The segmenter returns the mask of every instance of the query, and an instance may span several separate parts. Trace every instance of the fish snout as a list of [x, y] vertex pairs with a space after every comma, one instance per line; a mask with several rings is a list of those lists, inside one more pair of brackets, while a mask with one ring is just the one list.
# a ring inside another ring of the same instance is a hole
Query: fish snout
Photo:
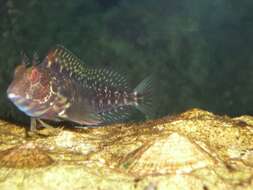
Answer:
[[13, 88], [10, 86], [7, 90], [7, 95], [8, 97], [15, 106], [20, 110], [28, 115], [30, 115], [31, 117], [33, 110], [34, 106], [31, 102], [31, 101], [28, 100], [18, 93], [16, 92], [15, 88]]
[[11, 85], [10, 85], [7, 90], [7, 97], [13, 102], [15, 102], [21, 99], [22, 97], [16, 92], [15, 88]]
[[13, 99], [17, 98], [17, 94], [15, 93], [12, 85], [9, 85], [8, 89], [7, 90], [7, 95], [9, 99]]

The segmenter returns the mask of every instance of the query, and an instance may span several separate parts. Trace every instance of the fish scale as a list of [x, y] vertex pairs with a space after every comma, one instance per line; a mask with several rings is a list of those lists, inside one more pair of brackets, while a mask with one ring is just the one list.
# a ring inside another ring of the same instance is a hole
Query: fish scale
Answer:
[[117, 122], [127, 119], [132, 112], [133, 108], [138, 109], [145, 114], [150, 114], [152, 98], [152, 85], [150, 77], [144, 80], [134, 89], [130, 89], [128, 84], [126, 78], [116, 72], [110, 70], [91, 68], [85, 65], [78, 57], [62, 46], [58, 45], [50, 50], [42, 62], [38, 64], [35, 59], [32, 66], [29, 66], [23, 62], [15, 71], [14, 78], [7, 91], [9, 99], [22, 111], [31, 117], [37, 119], [42, 119], [59, 121], [64, 120], [72, 121], [81, 125], [99, 125], [104, 123]]

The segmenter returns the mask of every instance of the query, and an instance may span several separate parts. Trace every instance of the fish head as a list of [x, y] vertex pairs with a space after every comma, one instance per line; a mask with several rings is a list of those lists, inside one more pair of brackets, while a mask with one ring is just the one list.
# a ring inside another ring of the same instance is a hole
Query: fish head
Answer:
[[46, 104], [49, 98], [50, 92], [50, 83], [48, 73], [44, 71], [37, 65], [33, 65], [29, 67], [23, 63], [21, 65], [17, 66], [14, 72], [14, 76], [12, 81], [7, 90], [7, 95], [10, 100], [22, 111], [26, 113], [27, 115], [35, 117], [37, 116], [36, 113], [45, 108], [45, 104]]

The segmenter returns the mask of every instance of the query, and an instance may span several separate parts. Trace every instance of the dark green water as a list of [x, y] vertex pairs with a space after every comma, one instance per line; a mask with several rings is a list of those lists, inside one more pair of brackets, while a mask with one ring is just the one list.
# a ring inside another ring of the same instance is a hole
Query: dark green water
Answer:
[[157, 117], [169, 114], [175, 114], [194, 107], [205, 109], [220, 114], [225, 114], [233, 116], [244, 114], [253, 114], [253, 0], [240, 1], [236, 0], [131, 0], [74, 0], [70, 1], [34, 0], [0, 0], [0, 106], [0, 117], [18, 122], [25, 121], [26, 117], [11, 104], [6, 97], [6, 89], [10, 82], [14, 68], [20, 63], [20, 51], [24, 51], [30, 56], [37, 50], [42, 60], [49, 48], [57, 44], [62, 44], [76, 54], [89, 66], [107, 67], [125, 74], [133, 86], [151, 73], [155, 75], [157, 79], [156, 89], [157, 107], [155, 111]]

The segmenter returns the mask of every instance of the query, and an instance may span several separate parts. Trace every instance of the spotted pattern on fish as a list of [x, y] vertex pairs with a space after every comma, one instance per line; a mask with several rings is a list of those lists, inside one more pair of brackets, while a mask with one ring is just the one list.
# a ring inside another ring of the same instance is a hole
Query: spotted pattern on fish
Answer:
[[13, 80], [7, 91], [8, 96], [13, 103], [22, 111], [28, 115], [35, 118], [53, 120], [69, 120], [84, 125], [96, 125], [104, 123], [121, 121], [128, 118], [133, 108], [137, 108], [146, 114], [150, 112], [150, 105], [152, 92], [152, 88], [150, 77], [141, 82], [135, 89], [130, 89], [126, 79], [121, 75], [115, 72], [108, 70], [91, 68], [87, 66], [76, 56], [68, 50], [59, 45], [50, 50], [42, 62], [38, 64], [38, 61], [33, 60], [33, 65], [30, 67], [23, 63], [16, 68]]

